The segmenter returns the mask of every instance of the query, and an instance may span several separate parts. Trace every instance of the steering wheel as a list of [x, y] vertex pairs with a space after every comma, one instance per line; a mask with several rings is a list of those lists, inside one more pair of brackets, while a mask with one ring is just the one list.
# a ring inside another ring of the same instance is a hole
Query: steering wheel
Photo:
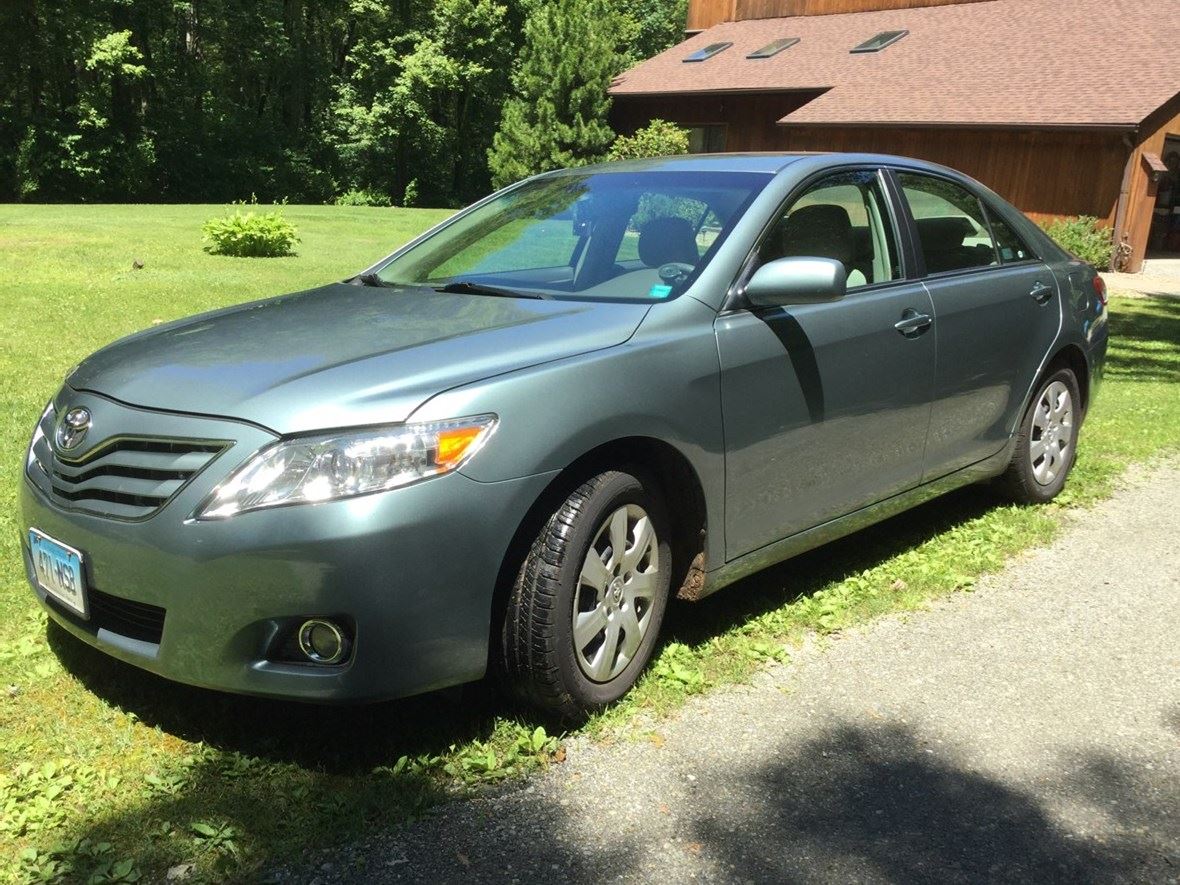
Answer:
[[671, 285], [675, 285], [681, 283], [689, 277], [696, 268], [691, 264], [680, 262], [670, 262], [659, 267], [657, 272], [660, 279], [665, 283]]

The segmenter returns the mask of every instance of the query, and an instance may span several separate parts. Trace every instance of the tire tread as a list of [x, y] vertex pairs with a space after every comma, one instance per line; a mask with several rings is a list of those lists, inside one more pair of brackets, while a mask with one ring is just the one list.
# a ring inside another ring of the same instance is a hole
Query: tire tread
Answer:
[[576, 521], [584, 511], [593, 495], [621, 473], [612, 471], [600, 474], [585, 482], [572, 492], [545, 524], [534, 541], [515, 579], [508, 603], [503, 632], [504, 667], [512, 690], [523, 703], [549, 709], [566, 716], [576, 716], [582, 709], [562, 684], [555, 645], [555, 631], [561, 570], [572, 547], [568, 542]]
[[[1007, 498], [1020, 504], [1040, 504], [1053, 499], [1061, 490], [1076, 460], [1081, 419], [1081, 405], [1078, 381], [1072, 369], [1061, 367], [1047, 375], [1039, 382], [1022, 418], [1011, 460], [1005, 471], [997, 480], [997, 488]], [[1032, 414], [1040, 400], [1042, 392], [1049, 384], [1059, 380], [1069, 387], [1075, 410], [1074, 436], [1069, 463], [1061, 473], [1061, 482], [1053, 486], [1045, 487], [1037, 483], [1027, 456], [1031, 431]]]

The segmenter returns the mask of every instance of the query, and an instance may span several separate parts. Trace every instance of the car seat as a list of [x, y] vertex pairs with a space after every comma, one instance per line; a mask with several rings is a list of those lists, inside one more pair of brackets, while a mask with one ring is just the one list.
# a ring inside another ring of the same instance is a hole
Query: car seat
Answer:
[[680, 217], [658, 217], [648, 221], [642, 226], [637, 245], [639, 258], [647, 267], [656, 268], [673, 262], [689, 264], [695, 267], [700, 258], [693, 226], [688, 220]]

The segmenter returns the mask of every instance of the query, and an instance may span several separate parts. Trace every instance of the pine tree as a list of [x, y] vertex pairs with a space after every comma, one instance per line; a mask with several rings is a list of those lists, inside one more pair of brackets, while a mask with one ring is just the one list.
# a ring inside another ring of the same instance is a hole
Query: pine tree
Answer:
[[537, 172], [594, 162], [604, 156], [615, 136], [606, 121], [611, 102], [606, 90], [624, 62], [618, 51], [622, 22], [612, 6], [602, 0], [549, 0], [539, 3], [526, 22], [523, 48], [513, 81], [514, 95], [505, 102], [500, 124], [487, 158], [497, 188]]

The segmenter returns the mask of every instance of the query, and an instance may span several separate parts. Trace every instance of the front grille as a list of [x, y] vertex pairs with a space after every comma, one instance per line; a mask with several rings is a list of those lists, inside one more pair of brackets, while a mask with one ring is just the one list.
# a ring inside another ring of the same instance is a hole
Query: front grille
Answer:
[[66, 460], [51, 445], [54, 433], [54, 414], [50, 410], [42, 419], [33, 443], [28, 473], [34, 483], [61, 507], [121, 519], [144, 519], [153, 515], [229, 445], [222, 441], [136, 437], [118, 438], [100, 445], [77, 460]]
[[49, 604], [57, 611], [77, 623], [156, 645], [161, 642], [166, 612], [164, 608], [107, 594], [92, 588], [88, 591], [89, 621], [83, 621], [71, 610], [59, 603], [51, 596], [46, 597]]

